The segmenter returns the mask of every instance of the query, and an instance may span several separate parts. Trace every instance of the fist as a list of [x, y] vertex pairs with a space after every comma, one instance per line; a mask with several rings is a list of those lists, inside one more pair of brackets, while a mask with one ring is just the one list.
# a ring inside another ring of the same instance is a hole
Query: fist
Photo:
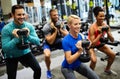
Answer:
[[76, 46], [79, 50], [83, 50], [82, 45], [82, 41], [78, 41], [76, 44]]
[[12, 33], [14, 36], [15, 37], [19, 38], [18, 33], [17, 35], [17, 31], [20, 29], [14, 29], [12, 32]]

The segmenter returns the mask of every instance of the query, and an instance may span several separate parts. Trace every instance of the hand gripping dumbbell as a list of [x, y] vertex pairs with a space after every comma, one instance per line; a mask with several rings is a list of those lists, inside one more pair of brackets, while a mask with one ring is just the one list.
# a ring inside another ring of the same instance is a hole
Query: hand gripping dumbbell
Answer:
[[82, 42], [83, 52], [80, 56], [79, 59], [80, 61], [86, 63], [84, 62], [89, 62], [90, 60], [90, 55], [88, 53], [88, 48], [90, 44], [91, 43], [87, 40], [83, 40]]
[[24, 29], [21, 29], [17, 31], [18, 36], [19, 36], [21, 41], [19, 41], [21, 42], [17, 44], [18, 49], [19, 49], [23, 50], [28, 48], [29, 46], [29, 44], [27, 43], [25, 43], [24, 38], [24, 36], [27, 36], [28, 30]]
[[[104, 37], [104, 35], [100, 38], [100, 42], [103, 43], [107, 43], [108, 42], [108, 38]], [[103, 32], [107, 32], [109, 29], [109, 27], [107, 26], [103, 27], [102, 27], [101, 31]]]

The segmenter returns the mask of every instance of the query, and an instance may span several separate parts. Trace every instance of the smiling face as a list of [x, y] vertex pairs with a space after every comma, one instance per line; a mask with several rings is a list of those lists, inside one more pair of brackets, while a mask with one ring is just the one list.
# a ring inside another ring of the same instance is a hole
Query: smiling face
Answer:
[[100, 11], [96, 17], [97, 22], [100, 24], [102, 24], [104, 22], [105, 18], [105, 13], [102, 11]]
[[54, 11], [51, 11], [50, 15], [51, 19], [53, 22], [57, 22], [59, 18], [58, 11], [56, 10], [52, 10]]
[[68, 26], [70, 29], [70, 33], [75, 36], [77, 36], [80, 31], [81, 23], [81, 22], [79, 17], [75, 15], [71, 15], [68, 19]]
[[14, 20], [15, 24], [19, 25], [23, 24], [23, 23], [25, 19], [25, 13], [24, 9], [20, 8], [22, 9], [15, 9], [15, 13], [13, 15]]

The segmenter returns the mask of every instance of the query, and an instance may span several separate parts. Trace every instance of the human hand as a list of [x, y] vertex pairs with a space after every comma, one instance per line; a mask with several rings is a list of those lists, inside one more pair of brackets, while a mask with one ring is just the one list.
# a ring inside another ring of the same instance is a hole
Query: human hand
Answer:
[[61, 22], [61, 24], [60, 28], [62, 29], [64, 26], [64, 22]]
[[18, 33], [17, 35], [17, 31], [20, 29], [14, 29], [12, 32], [12, 33], [14, 36], [15, 37], [19, 38]]
[[50, 21], [50, 27], [55, 30], [57, 29], [52, 21], [51, 23]]
[[102, 27], [98, 27], [98, 28], [97, 30], [100, 35], [102, 32]]
[[81, 52], [83, 50], [82, 45], [82, 41], [78, 41], [76, 44], [76, 46]]
[[108, 26], [104, 26], [103, 28], [102, 26], [102, 32], [108, 32], [109, 31], [109, 27]]

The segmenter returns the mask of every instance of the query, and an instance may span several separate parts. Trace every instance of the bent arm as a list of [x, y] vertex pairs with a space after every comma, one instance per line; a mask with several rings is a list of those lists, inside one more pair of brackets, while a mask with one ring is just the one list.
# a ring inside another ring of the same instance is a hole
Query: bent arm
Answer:
[[97, 42], [98, 42], [102, 35], [102, 33], [98, 34], [98, 36], [96, 38], [94, 33], [95, 31], [93, 27], [90, 27], [89, 32], [90, 41], [93, 43], [91, 44], [95, 46]]
[[107, 33], [107, 37], [109, 38], [111, 42], [114, 42], [114, 39], [111, 33], [111, 30], [109, 26], [109, 29]]
[[72, 56], [71, 51], [66, 51], [65, 53], [65, 57], [68, 63], [70, 64], [77, 60], [80, 55], [82, 52], [82, 50], [77, 51], [75, 54], [73, 54]]

